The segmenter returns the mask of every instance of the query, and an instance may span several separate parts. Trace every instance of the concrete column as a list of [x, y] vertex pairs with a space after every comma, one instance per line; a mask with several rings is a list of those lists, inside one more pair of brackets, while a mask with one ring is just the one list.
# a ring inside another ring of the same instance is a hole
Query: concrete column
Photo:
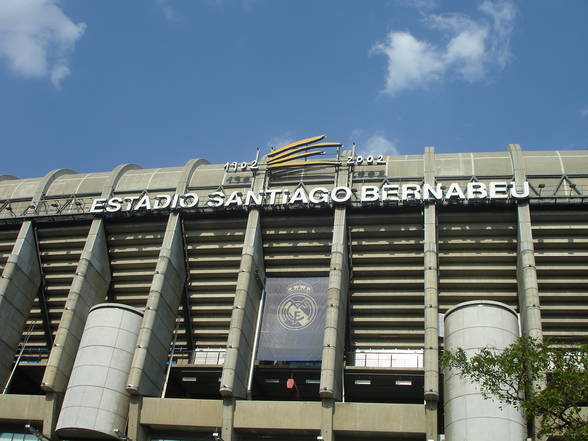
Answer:
[[[70, 169], [55, 169], [46, 174], [41, 181], [37, 185], [31, 201], [31, 207], [36, 214], [38, 214], [38, 209], [39, 205], [43, 200], [47, 191], [53, 182], [59, 177], [65, 175], [71, 174], [75, 174], [76, 172]], [[31, 214], [33, 213], [28, 213], [28, 208], [26, 213]]]
[[224, 441], [237, 441], [238, 439], [234, 429], [235, 398], [229, 397], [224, 397], [222, 404], [222, 423], [221, 436]]
[[327, 308], [325, 321], [321, 370], [320, 396], [325, 399], [341, 400], [343, 376], [341, 368], [345, 349], [345, 321], [347, 306], [349, 286], [349, 275], [347, 242], [346, 207], [335, 207], [334, 221], [327, 301]]
[[249, 213], [244, 242], [229, 333], [227, 347], [220, 388], [221, 395], [228, 397], [246, 398], [247, 378], [250, 366], [254, 337], [257, 313], [263, 287], [261, 282], [265, 279], [263, 256], [260, 217], [259, 209], [253, 209]]
[[[540, 341], [543, 339], [539, 294], [536, 269], [529, 202], [525, 201], [518, 201], [517, 210], [517, 246], [518, 250], [517, 269], [518, 294], [519, 298], [519, 310], [521, 317], [521, 324], [522, 334], [530, 336]], [[509, 144], [508, 149], [512, 160], [516, 185], [518, 190], [522, 192], [522, 185], [526, 179], [524, 158], [519, 144]]]
[[128, 171], [141, 168], [139, 165], [130, 163], [124, 163], [115, 167], [110, 174], [109, 178], [105, 182], [103, 186], [101, 194], [101, 198], [107, 199], [111, 197], [117, 186], [118, 182], [123, 175]]
[[[341, 206], [335, 207], [327, 299], [327, 307], [325, 320], [319, 394], [322, 399], [321, 435], [326, 440], [334, 441], [333, 424], [334, 401], [341, 400], [343, 387], [343, 361], [345, 349], [345, 339], [346, 319], [349, 290], [350, 276], [348, 246], [348, 234], [346, 220], [346, 206]], [[348, 185], [348, 169], [340, 169], [338, 175], [336, 185], [341, 186]]]
[[[434, 201], [424, 201], [424, 208], [424, 328], [424, 386], [426, 433], [426, 440], [438, 440], [437, 411], [439, 396], [439, 350], [438, 307], [438, 258], [436, 205]], [[435, 158], [434, 147], [426, 147], [424, 154], [424, 183], [435, 186], [435, 173], [434, 164]]]
[[129, 408], [128, 421], [127, 436], [130, 441], [149, 441], [149, 434], [148, 429], [140, 424], [141, 413], [143, 404], [143, 397], [136, 395], [131, 397]]
[[64, 394], [62, 393], [58, 393], [48, 392], [45, 396], [45, 409], [42, 430], [43, 435], [50, 439], [54, 438], [55, 431], [60, 409], [63, 402]]
[[265, 277], [262, 244], [261, 221], [260, 223], [261, 214], [259, 209], [252, 209], [249, 213], [244, 242], [228, 338], [225, 360], [222, 373], [220, 391], [223, 398], [223, 422], [222, 437], [225, 441], [234, 440], [233, 422], [234, 404], [234, 398], [246, 398], [248, 374], [251, 366], [251, 357], [254, 341], [257, 316]]
[[[170, 214], [147, 301], [130, 372], [128, 379], [127, 389], [131, 394], [147, 396], [159, 396], [164, 383], [170, 343], [172, 339], [176, 323], [177, 314], [182, 297], [187, 275], [180, 213], [175, 212]], [[208, 162], [200, 159], [192, 159], [185, 164], [181, 175], [176, 186], [176, 193], [184, 193], [193, 174], [199, 165]]]
[[335, 441], [336, 437], [333, 429], [334, 423], [333, 425], [335, 406], [335, 401], [331, 399], [323, 399], [321, 405], [321, 435], [325, 441]]
[[[111, 279], [111, 274], [104, 222], [103, 218], [95, 218], [92, 222], [84, 248], [80, 257], [56, 335], [41, 385], [45, 391], [61, 393], [65, 392], [88, 314], [91, 307], [104, 301], [107, 295]], [[136, 164], [122, 164], [114, 168], [104, 185], [101, 194], [101, 198], [110, 198], [119, 180], [126, 171], [139, 168]]]
[[[530, 209], [528, 200], [518, 200], [517, 205], [517, 281], [521, 330], [522, 335], [529, 336], [539, 341], [543, 341], [543, 337], [539, 293], [535, 260]], [[525, 163], [520, 144], [509, 144], [508, 149], [512, 160], [515, 184], [518, 191], [522, 191], [522, 186], [526, 178]], [[530, 435], [534, 441], [538, 439], [536, 435], [536, 429], [540, 422], [532, 420]], [[540, 390], [544, 384], [544, 380], [538, 382], [535, 387]]]
[[104, 224], [103, 219], [95, 219], [92, 223], [76, 271], [66, 302], [52, 348], [41, 386], [45, 391], [61, 393], [65, 392], [88, 314], [91, 307], [105, 300], [109, 287], [111, 276]]
[[0, 391], [3, 390], [13, 365], [13, 359], [22, 336], [26, 321], [38, 291], [41, 281], [39, 261], [34, 237], [33, 224], [29, 221], [25, 221], [22, 225], [16, 240], [11, 254], [6, 263], [0, 282], [0, 327]]
[[149, 294], [129, 375], [127, 389], [132, 394], [138, 394], [146, 396], [159, 396], [163, 385], [170, 344], [175, 327], [176, 319], [186, 278], [180, 213], [171, 213], [169, 218]]

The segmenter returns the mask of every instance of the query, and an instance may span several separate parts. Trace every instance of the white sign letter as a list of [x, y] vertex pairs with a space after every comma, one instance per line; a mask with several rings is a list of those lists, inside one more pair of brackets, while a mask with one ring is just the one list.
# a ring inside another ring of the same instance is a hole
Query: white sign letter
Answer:
[[360, 198], [361, 202], [373, 202], [378, 200], [379, 198], [379, 188], [376, 186], [363, 186], [361, 190], [361, 193]]

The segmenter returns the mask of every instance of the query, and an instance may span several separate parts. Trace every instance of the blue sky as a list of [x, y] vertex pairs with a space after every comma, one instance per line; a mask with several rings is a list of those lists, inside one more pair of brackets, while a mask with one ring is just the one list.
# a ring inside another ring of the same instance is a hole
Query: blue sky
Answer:
[[190, 158], [203, 157], [214, 163], [253, 160], [257, 146], [267, 153], [269, 146], [326, 133], [329, 141], [356, 142], [360, 151], [391, 154], [421, 154], [425, 145], [434, 145], [438, 152], [502, 151], [508, 143], [519, 143], [526, 149], [567, 149], [588, 147], [588, 3], [584, 0], [467, 1], [401, 0], [346, 1], [342, 0], [138, 0], [134, 1], [46, 0], [0, 0], [0, 172], [23, 177], [42, 176], [52, 169], [66, 167], [81, 172], [110, 170], [122, 162], [134, 162], [146, 168], [182, 165]]

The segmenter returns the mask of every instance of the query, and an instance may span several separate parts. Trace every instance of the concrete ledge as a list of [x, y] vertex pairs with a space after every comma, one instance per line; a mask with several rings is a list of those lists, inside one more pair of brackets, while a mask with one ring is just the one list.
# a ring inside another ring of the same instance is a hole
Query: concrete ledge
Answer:
[[45, 409], [46, 397], [43, 395], [25, 395], [8, 394], [4, 395], [0, 395], [0, 421], [7, 420], [11, 422], [21, 421], [26, 423], [31, 422], [43, 422], [45, 414]]
[[[355, 403], [335, 403], [334, 420], [334, 431], [344, 433], [363, 434], [372, 433], [406, 435], [423, 435], [425, 431], [425, 406], [418, 404]], [[257, 401], [237, 400], [235, 405], [234, 422], [234, 430], [271, 430], [318, 431], [321, 427], [321, 402], [283, 401]], [[182, 430], [211, 430], [222, 427], [222, 400], [178, 399], [165, 399], [144, 397], [140, 420], [141, 424], [153, 429]]]
[[425, 409], [424, 405], [418, 404], [398, 404], [376, 403], [336, 403], [335, 407], [333, 424], [335, 432], [367, 432], [410, 435], [415, 434], [425, 434]]
[[210, 429], [218, 428], [222, 426], [222, 400], [176, 399], [166, 399], [145, 397], [143, 401], [140, 419], [140, 424], [150, 426], [148, 427], [161, 429], [168, 428], [178, 430], [192, 429], [196, 430], [205, 428]]
[[299, 402], [277, 401], [237, 401], [235, 410], [234, 425], [234, 429], [259, 429], [278, 430], [283, 429], [306, 430], [320, 430], [321, 426], [321, 402]]

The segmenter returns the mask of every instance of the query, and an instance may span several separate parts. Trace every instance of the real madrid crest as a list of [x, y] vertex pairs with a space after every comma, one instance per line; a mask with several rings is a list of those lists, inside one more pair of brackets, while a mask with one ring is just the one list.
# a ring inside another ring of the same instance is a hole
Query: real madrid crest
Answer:
[[311, 295], [313, 293], [313, 289], [311, 285], [301, 281], [297, 281], [287, 287], [288, 294], [280, 304], [277, 309], [278, 321], [285, 328], [291, 330], [300, 330], [306, 328], [314, 321], [317, 316], [317, 303]]

